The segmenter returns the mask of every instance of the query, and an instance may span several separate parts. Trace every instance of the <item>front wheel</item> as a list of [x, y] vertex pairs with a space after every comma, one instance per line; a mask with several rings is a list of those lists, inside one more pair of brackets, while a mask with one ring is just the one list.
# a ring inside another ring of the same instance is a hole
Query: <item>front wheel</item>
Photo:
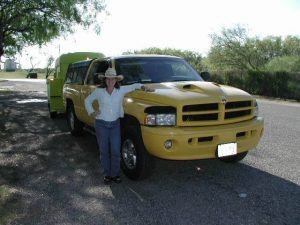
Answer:
[[224, 162], [226, 162], [233, 163], [238, 162], [244, 159], [248, 153], [248, 151], [244, 152], [242, 152], [232, 156], [220, 157], [219, 159]]
[[127, 177], [134, 180], [138, 180], [146, 178], [151, 175], [152, 171], [154, 167], [154, 158], [149, 154], [145, 148], [140, 131], [139, 127], [135, 126], [126, 130], [122, 138], [121, 155], [121, 166], [124, 173]]
[[81, 134], [83, 129], [83, 125], [81, 121], [79, 121], [75, 113], [74, 107], [73, 104], [68, 104], [67, 111], [67, 118], [68, 126], [72, 135], [76, 136]]

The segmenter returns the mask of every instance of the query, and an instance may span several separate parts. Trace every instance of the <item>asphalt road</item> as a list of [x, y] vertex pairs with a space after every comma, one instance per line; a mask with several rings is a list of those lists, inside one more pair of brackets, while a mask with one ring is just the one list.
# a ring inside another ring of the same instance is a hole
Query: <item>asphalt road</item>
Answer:
[[300, 225], [300, 156], [299, 152], [300, 140], [300, 104], [281, 101], [259, 100], [260, 111], [265, 120], [265, 132], [260, 144], [239, 164], [226, 164], [217, 160], [173, 161], [156, 160], [156, 167], [153, 175], [146, 180], [135, 182], [123, 177], [123, 183], [104, 186], [99, 168], [97, 145], [94, 135], [86, 133], [81, 137], [74, 138], [69, 134], [64, 117], [51, 120], [48, 114], [45, 82], [0, 81], [0, 224], [52, 224], [113, 224], [120, 225], [127, 224], [188, 225], [192, 224], [219, 225]]

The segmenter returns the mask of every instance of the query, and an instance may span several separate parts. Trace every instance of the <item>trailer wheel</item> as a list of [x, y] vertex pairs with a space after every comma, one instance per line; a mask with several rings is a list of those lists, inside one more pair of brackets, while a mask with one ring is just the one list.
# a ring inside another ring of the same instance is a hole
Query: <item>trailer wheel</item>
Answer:
[[52, 119], [56, 118], [57, 114], [57, 112], [55, 111], [51, 111], [50, 107], [50, 103], [48, 101], [48, 107], [50, 118]]

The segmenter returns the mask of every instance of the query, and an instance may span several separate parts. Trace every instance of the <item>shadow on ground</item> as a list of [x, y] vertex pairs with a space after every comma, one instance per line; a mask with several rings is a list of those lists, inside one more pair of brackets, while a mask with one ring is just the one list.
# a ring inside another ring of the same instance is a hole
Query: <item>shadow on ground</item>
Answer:
[[[95, 136], [85, 132], [82, 137], [72, 137], [69, 133], [63, 116], [53, 120], [48, 117], [46, 97], [38, 94], [13, 94], [0, 95], [0, 195], [0, 224], [133, 224], [268, 224], [277, 225], [282, 224], [292, 225], [299, 223], [300, 201], [300, 189], [298, 185], [242, 163], [234, 164], [227, 164], [214, 160], [184, 161], [172, 161], [156, 160], [156, 167], [152, 176], [146, 180], [135, 182], [124, 177], [123, 184], [107, 186], [103, 184], [98, 163], [98, 154]], [[40, 99], [24, 103], [16, 103], [29, 99]]]

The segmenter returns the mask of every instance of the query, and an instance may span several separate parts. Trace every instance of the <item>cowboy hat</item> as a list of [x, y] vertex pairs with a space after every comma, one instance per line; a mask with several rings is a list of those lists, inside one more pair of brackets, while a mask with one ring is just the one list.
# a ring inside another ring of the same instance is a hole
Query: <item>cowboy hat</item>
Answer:
[[99, 78], [114, 78], [118, 80], [116, 81], [120, 81], [123, 80], [124, 76], [123, 78], [123, 75], [117, 75], [116, 70], [113, 68], [108, 68], [105, 72], [104, 76], [103, 74], [99, 74], [98, 77]]

